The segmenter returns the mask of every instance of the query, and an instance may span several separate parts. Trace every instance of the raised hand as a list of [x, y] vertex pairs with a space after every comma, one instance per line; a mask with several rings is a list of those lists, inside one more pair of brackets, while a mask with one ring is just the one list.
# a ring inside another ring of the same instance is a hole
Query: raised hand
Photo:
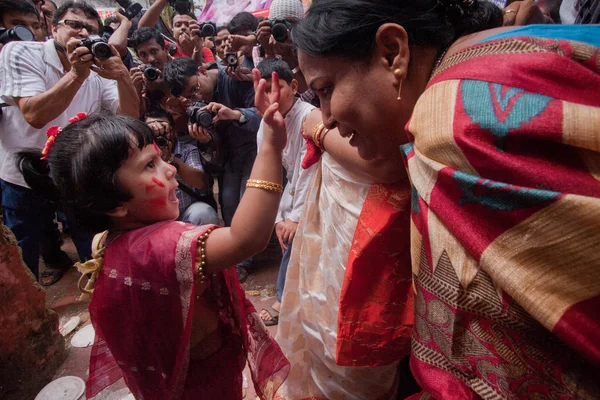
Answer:
[[271, 90], [267, 92], [267, 84], [266, 80], [261, 78], [258, 70], [254, 68], [253, 72], [255, 92], [255, 106], [260, 114], [263, 116], [263, 120], [265, 124], [263, 132], [263, 146], [267, 144], [271, 145], [277, 149], [282, 151], [285, 147], [287, 140], [285, 121], [283, 116], [279, 110], [280, 89], [278, 73], [272, 72], [271, 83]]

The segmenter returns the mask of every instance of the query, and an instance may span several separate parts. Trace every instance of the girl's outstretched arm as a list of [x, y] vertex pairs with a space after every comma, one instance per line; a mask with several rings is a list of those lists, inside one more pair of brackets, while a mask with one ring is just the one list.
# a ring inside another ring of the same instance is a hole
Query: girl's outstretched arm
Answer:
[[[247, 187], [234, 216], [231, 227], [218, 229], [211, 233], [206, 242], [206, 263], [204, 270], [206, 274], [235, 265], [262, 251], [267, 245], [272, 233], [280, 200], [281, 193], [259, 188]], [[279, 78], [274, 71], [272, 78], [272, 86], [271, 93], [267, 92], [267, 83], [264, 79], [260, 79], [260, 74], [256, 68], [253, 72], [255, 91], [255, 104], [265, 123], [264, 132], [264, 140], [256, 159], [249, 180], [260, 180], [282, 185], [282, 152], [286, 144], [286, 131], [284, 119], [279, 110], [279, 97], [280, 93]]]

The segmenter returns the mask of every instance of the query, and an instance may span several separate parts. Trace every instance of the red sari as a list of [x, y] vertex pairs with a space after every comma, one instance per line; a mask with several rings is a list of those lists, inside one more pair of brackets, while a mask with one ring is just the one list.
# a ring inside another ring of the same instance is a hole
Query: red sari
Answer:
[[416, 294], [411, 369], [424, 391], [414, 398], [427, 399], [574, 398], [597, 399], [600, 392], [600, 96], [600, 49], [582, 43], [529, 37], [514, 37], [479, 44], [459, 52], [443, 62], [417, 104], [407, 129], [414, 136], [414, 144], [405, 147], [410, 178], [414, 186], [412, 210], [412, 260]]
[[[122, 377], [136, 399], [242, 399], [242, 370], [248, 360], [257, 395], [269, 400], [288, 374], [289, 363], [260, 320], [253, 306], [246, 298], [234, 269], [221, 271], [210, 277], [208, 288], [203, 294], [197, 296], [194, 275], [197, 239], [211, 227], [198, 227], [180, 222], [164, 222], [131, 231], [115, 239], [106, 250], [102, 269], [97, 279], [89, 311], [97, 335], [92, 350], [86, 396], [92, 397]], [[218, 321], [218, 328], [191, 349], [193, 310], [199, 305], [213, 309]]]

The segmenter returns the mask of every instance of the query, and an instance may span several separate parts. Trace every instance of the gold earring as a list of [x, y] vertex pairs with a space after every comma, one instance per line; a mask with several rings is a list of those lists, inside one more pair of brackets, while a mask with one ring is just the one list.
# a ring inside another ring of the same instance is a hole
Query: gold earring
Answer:
[[395, 75], [400, 78], [399, 88], [398, 91], [398, 95], [397, 99], [398, 101], [401, 100], [401, 93], [403, 80], [402, 75], [402, 70], [400, 69], [396, 69], [393, 71], [394, 75]]

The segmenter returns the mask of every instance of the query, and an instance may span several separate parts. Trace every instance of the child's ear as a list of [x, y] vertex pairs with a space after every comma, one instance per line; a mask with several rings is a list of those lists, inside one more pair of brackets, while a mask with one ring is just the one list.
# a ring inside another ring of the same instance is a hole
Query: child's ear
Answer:
[[107, 215], [114, 218], [123, 218], [128, 215], [128, 210], [126, 205], [121, 205], [116, 207], [111, 211], [106, 214]]
[[295, 79], [293, 79], [290, 85], [291, 88], [294, 95], [297, 93], [299, 84], [297, 80]]

